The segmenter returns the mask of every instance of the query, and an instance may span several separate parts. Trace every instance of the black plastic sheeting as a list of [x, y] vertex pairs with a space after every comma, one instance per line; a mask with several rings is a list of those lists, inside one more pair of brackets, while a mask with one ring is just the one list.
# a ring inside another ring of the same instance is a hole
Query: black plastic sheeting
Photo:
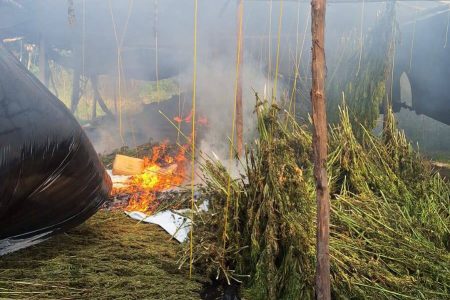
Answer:
[[42, 241], [51, 235], [79, 225], [95, 213], [107, 199], [111, 189], [111, 181], [91, 144], [76, 120], [61, 101], [57, 98], [29, 72], [25, 69], [17, 59], [0, 43], [0, 255], [14, 251]]

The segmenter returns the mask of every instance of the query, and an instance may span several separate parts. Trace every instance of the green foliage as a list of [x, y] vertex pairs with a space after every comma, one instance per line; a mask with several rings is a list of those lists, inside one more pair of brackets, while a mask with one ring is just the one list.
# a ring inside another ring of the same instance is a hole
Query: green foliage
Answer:
[[395, 19], [395, 13], [393, 8], [387, 8], [378, 21], [376, 25], [372, 28], [359, 47], [353, 51], [346, 51], [339, 61], [334, 72], [339, 74], [339, 76], [332, 76], [327, 88], [328, 108], [328, 113], [334, 122], [339, 122], [339, 106], [344, 100], [348, 108], [350, 120], [355, 130], [355, 133], [359, 138], [362, 134], [358, 125], [361, 124], [368, 129], [373, 129], [379, 116], [380, 108], [385, 98], [390, 92], [386, 90], [386, 79], [390, 77], [390, 69], [392, 62], [396, 28]]
[[147, 82], [142, 86], [140, 91], [139, 96], [143, 101], [143, 103], [148, 104], [153, 102], [157, 102], [166, 100], [180, 93], [179, 88], [179, 84], [172, 78], [168, 78], [170, 79], [165, 79], [161, 80], [152, 82]]
[[[337, 299], [444, 299], [450, 297], [450, 186], [442, 180], [407, 142], [403, 134], [397, 130], [392, 112], [387, 116], [385, 132], [379, 138], [360, 125], [361, 138], [356, 138], [347, 107], [340, 110], [340, 121], [330, 131], [330, 152], [328, 164], [332, 202], [330, 247], [333, 297]], [[257, 111], [259, 138], [247, 152], [241, 178], [232, 179], [220, 162], [206, 161], [203, 167], [205, 182], [202, 188], [204, 197], [210, 201], [210, 211], [196, 214], [194, 232], [194, 261], [199, 270], [229, 280], [243, 281], [250, 299], [314, 299], [315, 249], [315, 188], [312, 169], [312, 137], [308, 129], [298, 124], [275, 105], [258, 102]], [[227, 180], [231, 180], [230, 194], [227, 198]]]

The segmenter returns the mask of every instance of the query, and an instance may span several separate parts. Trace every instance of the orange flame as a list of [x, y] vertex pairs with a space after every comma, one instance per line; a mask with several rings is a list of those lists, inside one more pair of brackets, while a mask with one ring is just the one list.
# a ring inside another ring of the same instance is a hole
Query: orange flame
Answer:
[[[190, 112], [183, 120], [183, 117], [181, 116], [175, 116], [173, 119], [175, 122], [180, 124], [184, 121], [186, 123], [191, 123], [193, 115], [193, 113], [191, 110]], [[203, 116], [199, 116], [201, 117], [198, 117], [197, 122], [199, 125], [204, 125], [204, 126], [208, 125], [208, 121], [207, 117]]]
[[159, 204], [156, 198], [156, 193], [167, 190], [180, 185], [185, 181], [186, 167], [185, 147], [181, 147], [177, 154], [172, 157], [169, 153], [166, 142], [158, 146], [152, 147], [152, 157], [144, 157], [144, 170], [142, 174], [132, 176], [127, 182], [127, 187], [113, 189], [113, 193], [125, 193], [131, 195], [128, 205], [124, 210], [131, 211], [153, 212]]

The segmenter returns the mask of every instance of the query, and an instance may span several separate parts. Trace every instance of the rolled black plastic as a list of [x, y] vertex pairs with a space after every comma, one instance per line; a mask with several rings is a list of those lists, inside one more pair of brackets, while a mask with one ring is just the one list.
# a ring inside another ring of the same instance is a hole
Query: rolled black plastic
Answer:
[[14, 251], [42, 241], [51, 235], [79, 225], [95, 213], [108, 198], [111, 188], [111, 181], [91, 144], [80, 126], [69, 110], [0, 43], [0, 255]]

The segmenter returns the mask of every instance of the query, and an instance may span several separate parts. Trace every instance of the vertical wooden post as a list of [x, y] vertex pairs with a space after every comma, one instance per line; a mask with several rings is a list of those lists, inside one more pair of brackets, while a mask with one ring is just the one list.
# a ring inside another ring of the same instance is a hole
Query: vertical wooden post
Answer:
[[244, 148], [243, 135], [243, 114], [242, 91], [242, 76], [243, 54], [243, 19], [244, 7], [243, 0], [238, 0], [237, 13], [237, 70], [236, 103], [236, 125], [237, 143], [237, 147], [238, 155], [242, 156]]
[[312, 114], [314, 130], [313, 140], [314, 154], [314, 174], [316, 181], [317, 223], [317, 236], [316, 253], [317, 257], [316, 274], [316, 299], [321, 300], [327, 300], [331, 299], [330, 284], [329, 238], [330, 202], [328, 182], [326, 167], [327, 155], [327, 129], [326, 108], [325, 85], [326, 70], [324, 42], [325, 36], [325, 22], [326, 0], [312, 0], [311, 5], [311, 16], [312, 23], [311, 27], [312, 39], [312, 88], [311, 92], [312, 110]]

